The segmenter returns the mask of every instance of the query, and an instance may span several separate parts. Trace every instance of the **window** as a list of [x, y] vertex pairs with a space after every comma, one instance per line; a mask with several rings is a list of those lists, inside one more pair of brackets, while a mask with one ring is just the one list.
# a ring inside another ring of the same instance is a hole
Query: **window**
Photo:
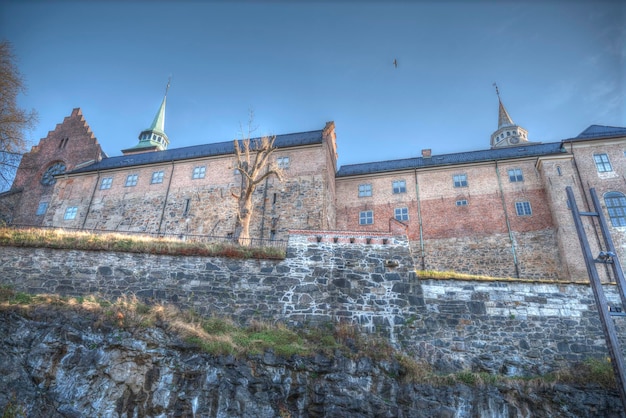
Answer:
[[163, 183], [164, 171], [160, 170], [162, 171], [159, 171], [153, 172], [151, 182], [151, 184], [156, 184]]
[[40, 202], [37, 209], [36, 214], [38, 216], [44, 215], [46, 213], [48, 205], [48, 202]]
[[198, 179], [205, 178], [206, 167], [204, 166], [196, 166], [198, 167], [194, 167], [192, 177], [192, 179]]
[[467, 187], [468, 183], [467, 182], [467, 176], [468, 175], [464, 174], [453, 175], [454, 187]]
[[605, 195], [605, 202], [612, 226], [617, 227], [626, 226], [626, 197], [623, 193], [617, 192], [610, 192]]
[[284, 169], [288, 169], [290, 165], [290, 158], [288, 157], [278, 157], [277, 160], [277, 164], [279, 168]]
[[508, 172], [510, 182], [521, 182], [523, 181], [523, 177], [522, 170], [520, 169], [509, 169]]
[[65, 212], [64, 216], [64, 220], [72, 220], [76, 218], [77, 211], [77, 207], [68, 207]]
[[131, 174], [133, 175], [128, 175], [125, 183], [125, 187], [133, 187], [137, 185], [138, 175], [136, 174]]
[[112, 178], [103, 178], [101, 182], [100, 189], [102, 190], [106, 189], [110, 189], [112, 184]]
[[396, 181], [393, 181], [392, 185], [394, 194], [405, 193], [406, 191], [406, 184], [405, 180], [400, 180]]
[[465, 199], [461, 199], [463, 200], [457, 200], [455, 204], [457, 205], [455, 206], [466, 206], [468, 205], [468, 201]]
[[401, 221], [408, 221], [409, 218], [408, 213], [408, 208], [404, 207], [402, 208], [395, 208], [394, 212], [394, 216], [396, 220]]
[[372, 188], [371, 184], [362, 184], [360, 185], [359, 186], [359, 197], [367, 197], [372, 196]]
[[369, 210], [370, 211], [361, 211], [360, 213], [359, 220], [359, 224], [362, 225], [368, 225], [373, 224], [373, 211]]
[[593, 155], [597, 169], [598, 172], [608, 172], [612, 171], [612, 167], [608, 158], [608, 154], [602, 153], [604, 154], [595, 154]]
[[527, 216], [532, 214], [532, 212], [530, 202], [526, 201], [522, 202], [517, 202], [515, 203], [516, 211], [518, 216]]

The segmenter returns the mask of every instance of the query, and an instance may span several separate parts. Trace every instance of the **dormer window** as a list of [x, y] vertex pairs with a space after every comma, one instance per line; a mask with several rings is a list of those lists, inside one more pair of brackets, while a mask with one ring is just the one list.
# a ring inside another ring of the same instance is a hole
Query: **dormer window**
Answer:
[[510, 136], [511, 132], [510, 134], [510, 131], [507, 131], [507, 136]]

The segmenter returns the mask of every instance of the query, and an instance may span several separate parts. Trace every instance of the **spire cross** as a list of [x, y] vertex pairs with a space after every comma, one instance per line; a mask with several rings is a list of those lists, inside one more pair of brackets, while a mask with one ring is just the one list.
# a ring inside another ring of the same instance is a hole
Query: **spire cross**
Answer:
[[171, 76], [168, 77], [168, 82], [166, 88], [165, 95], [166, 97], [170, 86]]
[[495, 87], [496, 91], [496, 93], [499, 99], [499, 92], [497, 84], [494, 82], [493, 85]]

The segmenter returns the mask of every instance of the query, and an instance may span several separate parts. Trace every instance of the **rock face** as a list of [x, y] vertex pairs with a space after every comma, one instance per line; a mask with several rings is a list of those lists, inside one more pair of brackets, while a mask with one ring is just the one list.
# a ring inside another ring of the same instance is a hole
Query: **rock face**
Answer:
[[140, 328], [130, 331], [97, 322], [84, 312], [32, 307], [26, 310], [9, 308], [0, 309], [0, 411], [17, 410], [29, 417], [414, 417], [622, 417], [623, 411], [617, 392], [597, 387], [550, 386], [515, 383], [481, 387], [460, 385], [438, 386], [402, 383], [402, 368], [395, 360], [375, 362], [367, 358], [353, 359], [342, 355], [281, 358], [270, 352], [258, 356], [240, 359], [228, 356], [216, 357], [203, 353], [159, 328]]

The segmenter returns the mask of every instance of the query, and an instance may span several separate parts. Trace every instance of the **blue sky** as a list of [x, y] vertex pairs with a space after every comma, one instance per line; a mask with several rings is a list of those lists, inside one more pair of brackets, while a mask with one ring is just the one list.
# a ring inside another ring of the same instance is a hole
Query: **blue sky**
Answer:
[[257, 134], [278, 134], [321, 129], [331, 119], [336, 125], [340, 165], [418, 156], [425, 147], [437, 154], [489, 148], [489, 136], [497, 127], [497, 97], [492, 83], [497, 82], [502, 100], [514, 121], [528, 130], [530, 141], [550, 142], [575, 136], [593, 123], [626, 127], [626, 2], [612, 1], [418, 1], [271, 2], [71, 1], [46, 2], [6, 0], [0, 4], [0, 38], [11, 41], [29, 92], [20, 98], [20, 105], [39, 111], [40, 123], [28, 136], [35, 144], [78, 106], [104, 149], [111, 157], [136, 144], [141, 130], [149, 126], [161, 101], [171, 74], [165, 126], [172, 148], [235, 139], [247, 122], [249, 109], [254, 109]]

